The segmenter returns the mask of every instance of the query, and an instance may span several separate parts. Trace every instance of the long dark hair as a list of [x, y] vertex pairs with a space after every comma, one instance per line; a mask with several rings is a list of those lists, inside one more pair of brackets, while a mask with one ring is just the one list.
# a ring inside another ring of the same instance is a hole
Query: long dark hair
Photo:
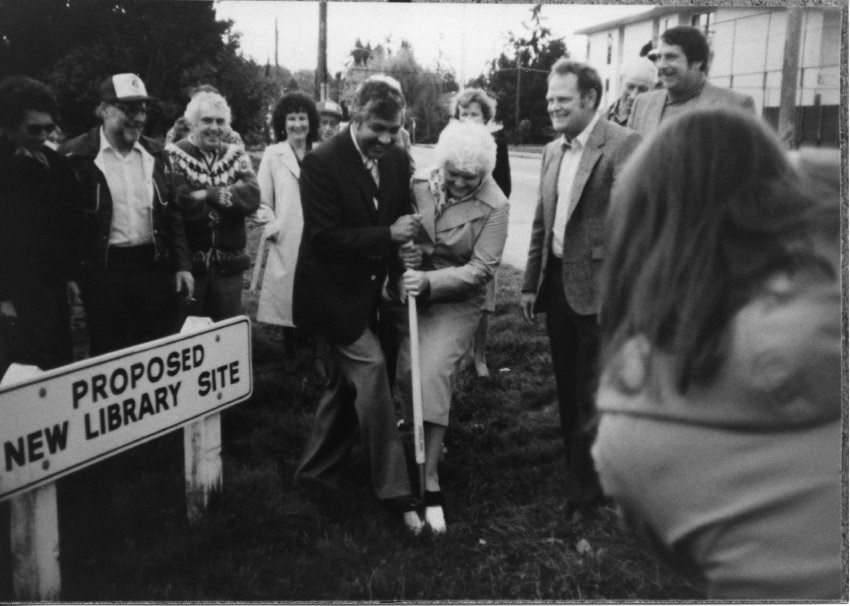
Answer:
[[804, 188], [774, 133], [752, 116], [728, 110], [694, 111], [669, 122], [636, 150], [622, 172], [612, 194], [607, 227], [606, 256], [602, 271], [600, 323], [603, 343], [603, 363], [609, 363], [628, 338], [642, 334], [653, 348], [675, 356], [678, 389], [684, 393], [692, 383], [705, 383], [714, 376], [726, 347], [727, 327], [734, 313], [752, 298], [770, 274], [818, 263], [810, 239], [813, 223], [827, 224], [822, 204]]

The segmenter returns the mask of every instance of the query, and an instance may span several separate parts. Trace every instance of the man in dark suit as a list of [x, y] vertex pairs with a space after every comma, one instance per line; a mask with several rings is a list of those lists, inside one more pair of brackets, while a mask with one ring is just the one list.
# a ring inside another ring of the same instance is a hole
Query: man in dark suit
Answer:
[[365, 81], [357, 92], [350, 126], [304, 156], [300, 180], [304, 225], [294, 281], [293, 308], [295, 325], [327, 339], [331, 348], [330, 380], [319, 402], [313, 429], [295, 478], [301, 484], [333, 485], [333, 472], [338, 471], [353, 445], [358, 429], [376, 494], [390, 510], [403, 512], [406, 524], [417, 533], [422, 527], [411, 492], [403, 447], [395, 417], [385, 361], [377, 335], [378, 305], [389, 265], [399, 263], [398, 246], [413, 239], [420, 226], [420, 218], [413, 214], [409, 185], [409, 165], [406, 152], [396, 144], [405, 103], [399, 87], [384, 77], [376, 76]]
[[649, 54], [650, 59], [655, 61], [663, 88], [638, 95], [634, 102], [627, 126], [646, 138], [655, 131], [662, 122], [694, 109], [720, 106], [750, 112], [755, 112], [754, 100], [750, 96], [716, 86], [706, 80], [710, 53], [707, 40], [699, 29], [688, 26], [678, 26], [667, 30], [661, 35], [659, 48]]
[[549, 77], [547, 105], [554, 129], [563, 135], [544, 148], [539, 193], [521, 296], [522, 313], [528, 322], [533, 322], [537, 312], [545, 312], [556, 381], [563, 437], [567, 448], [568, 472], [568, 495], [570, 511], [588, 511], [601, 502], [602, 496], [590, 454], [593, 436], [588, 426], [593, 414], [598, 350], [597, 314], [598, 310], [597, 275], [603, 256], [603, 228], [613, 182], [629, 155], [641, 139], [633, 131], [603, 119], [597, 114], [603, 86], [598, 73], [589, 66], [562, 58], [552, 67]]

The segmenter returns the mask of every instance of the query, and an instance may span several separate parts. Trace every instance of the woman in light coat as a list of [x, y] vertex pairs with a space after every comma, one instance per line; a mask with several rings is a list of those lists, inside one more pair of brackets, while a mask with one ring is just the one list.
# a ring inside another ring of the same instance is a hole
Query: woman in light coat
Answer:
[[[284, 95], [277, 104], [272, 118], [275, 137], [279, 142], [266, 148], [258, 171], [263, 219], [268, 222], [262, 235], [272, 243], [264, 271], [257, 315], [257, 321], [283, 326], [287, 329], [294, 328], [292, 313], [292, 294], [294, 275], [303, 226], [303, 219], [299, 188], [300, 162], [317, 138], [319, 121], [315, 102], [308, 96], [299, 92], [292, 92]], [[288, 356], [295, 358], [294, 330], [285, 330], [285, 344]]]
[[[402, 301], [407, 293], [417, 296], [425, 442], [426, 523], [435, 534], [446, 531], [438, 472], [438, 466], [449, 419], [453, 378], [459, 362], [470, 350], [486, 303], [488, 283], [492, 281], [500, 262], [507, 234], [509, 208], [507, 199], [491, 175], [496, 159], [496, 144], [486, 127], [480, 124], [452, 122], [441, 134], [435, 149], [437, 167], [427, 180], [414, 179], [413, 191], [422, 219], [422, 229], [415, 242], [422, 257], [418, 269], [408, 269], [396, 284]], [[396, 374], [406, 419], [411, 419], [411, 373], [408, 316], [403, 306], [397, 304], [394, 308], [400, 343]], [[410, 257], [405, 257], [406, 266], [412, 265]]]

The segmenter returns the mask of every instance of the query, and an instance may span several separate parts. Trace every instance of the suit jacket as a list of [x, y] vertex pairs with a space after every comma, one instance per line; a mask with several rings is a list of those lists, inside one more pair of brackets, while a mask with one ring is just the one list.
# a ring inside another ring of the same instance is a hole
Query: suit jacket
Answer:
[[[644, 138], [653, 133], [659, 126], [662, 121], [667, 95], [666, 89], [659, 89], [638, 95], [635, 100], [629, 119], [628, 127], [636, 131]], [[751, 96], [716, 86], [706, 81], [702, 92], [697, 96], [683, 104], [696, 109], [715, 107], [724, 107], [736, 108], [755, 113], [755, 104]]]
[[[603, 257], [604, 224], [614, 180], [641, 137], [625, 127], [600, 119], [592, 130], [582, 154], [571, 192], [573, 210], [565, 228], [563, 255], [563, 278], [566, 301], [576, 313], [584, 315], [597, 314], [599, 306], [597, 276]], [[552, 233], [556, 209], [558, 176], [563, 155], [562, 140], [558, 138], [544, 147], [538, 200], [532, 231], [522, 293], [536, 293], [535, 311], [545, 311], [546, 297], [541, 293], [551, 249]]]
[[[392, 241], [389, 226], [401, 216], [412, 212], [409, 184], [409, 161], [406, 153], [400, 146], [391, 146], [379, 161], [380, 191], [375, 185], [352, 140], [350, 126], [307, 154], [302, 163], [300, 186], [304, 225], [295, 275], [293, 298], [293, 313], [296, 326], [327, 336], [331, 341], [344, 345], [356, 341], [375, 317], [382, 288], [390, 265], [398, 262], [397, 248]], [[379, 200], [377, 210], [372, 198]]]

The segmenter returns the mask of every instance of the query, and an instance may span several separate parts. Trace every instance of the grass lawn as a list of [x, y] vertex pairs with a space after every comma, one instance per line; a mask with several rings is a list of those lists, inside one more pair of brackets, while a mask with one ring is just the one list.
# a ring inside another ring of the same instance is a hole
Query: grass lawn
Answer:
[[[520, 275], [513, 269], [502, 269], [499, 276], [498, 308], [491, 324], [489, 347], [490, 378], [478, 379], [465, 370], [458, 381], [441, 477], [447, 500], [448, 535], [438, 538], [409, 536], [399, 522], [382, 511], [372, 494], [362, 461], [356, 450], [346, 474], [351, 487], [346, 499], [320, 503], [296, 490], [292, 478], [315, 410], [317, 390], [309, 381], [311, 363], [309, 347], [299, 347], [297, 372], [284, 373], [282, 336], [276, 327], [253, 325], [254, 393], [250, 400], [223, 413], [224, 488], [205, 521], [190, 527], [185, 518], [182, 466], [182, 434], [177, 432], [59, 481], [63, 601], [197, 601], [524, 600], [650, 600], [699, 598], [696, 588], [659, 565], [653, 557], [619, 529], [614, 510], [605, 508], [598, 519], [567, 520], [564, 512], [565, 468], [547, 339], [541, 322], [529, 329], [518, 314]], [[12, 599], [7, 537], [0, 548], [0, 600]], [[256, 292], [244, 296], [249, 316], [256, 311]]]

